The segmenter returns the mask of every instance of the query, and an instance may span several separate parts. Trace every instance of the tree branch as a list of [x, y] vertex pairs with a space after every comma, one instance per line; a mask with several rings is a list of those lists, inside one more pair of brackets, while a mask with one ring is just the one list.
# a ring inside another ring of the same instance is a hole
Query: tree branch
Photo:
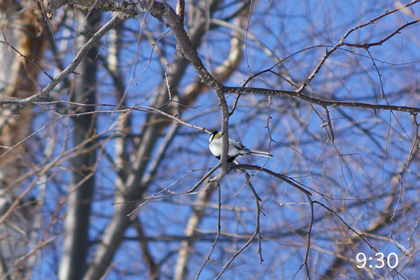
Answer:
[[257, 94], [269, 96], [278, 96], [299, 99], [310, 103], [319, 105], [323, 107], [339, 107], [358, 108], [375, 110], [399, 111], [411, 113], [420, 113], [420, 108], [405, 106], [390, 105], [372, 104], [367, 103], [346, 101], [334, 100], [327, 100], [319, 98], [310, 97], [301, 93], [297, 91], [277, 90], [261, 88], [245, 87], [247, 88], [239, 87], [224, 87], [224, 92], [234, 94]]
[[91, 48], [96, 45], [99, 41], [107, 32], [124, 19], [124, 18], [121, 14], [117, 14], [107, 23], [94, 34], [88, 41], [79, 51], [73, 60], [71, 64], [53, 79], [42, 91], [27, 98], [21, 99], [17, 98], [0, 100], [0, 106], [7, 104], [16, 104], [22, 107], [24, 107], [42, 98], [48, 97], [52, 90], [62, 81], [69, 75], [73, 73], [76, 68], [83, 60]]

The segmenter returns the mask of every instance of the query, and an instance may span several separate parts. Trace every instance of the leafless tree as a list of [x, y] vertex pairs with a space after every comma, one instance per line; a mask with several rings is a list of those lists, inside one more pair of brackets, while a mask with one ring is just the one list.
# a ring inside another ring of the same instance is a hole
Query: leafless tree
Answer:
[[[0, 64], [0, 166], [0, 279], [282, 279], [411, 279], [419, 273], [419, 144], [419, 90], [420, 54], [418, 50], [420, 2], [380, 1], [367, 4], [363, 1], [220, 1], [54, 0], [32, 1], [2, 0], [0, 4], [1, 13]], [[228, 137], [240, 140], [247, 146], [270, 151], [274, 158], [243, 157], [235, 164], [227, 164]], [[208, 135], [216, 129], [222, 132], [223, 152], [219, 161], [208, 151]]]

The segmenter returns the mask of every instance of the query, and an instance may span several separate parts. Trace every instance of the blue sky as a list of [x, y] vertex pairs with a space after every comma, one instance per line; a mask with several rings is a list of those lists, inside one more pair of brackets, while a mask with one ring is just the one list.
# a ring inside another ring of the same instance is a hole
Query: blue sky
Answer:
[[[335, 138], [334, 146], [328, 139], [327, 128], [321, 126], [327, 118], [323, 107], [292, 99], [274, 98], [270, 102], [266, 96], [241, 96], [234, 115], [230, 119], [230, 137], [241, 140], [247, 147], [269, 150], [275, 156], [266, 163], [264, 158], [256, 157], [242, 158], [240, 162], [262, 165], [273, 171], [287, 174], [312, 189], [315, 199], [336, 210], [349, 225], [361, 231], [374, 222], [392, 196], [401, 195], [400, 203], [395, 204], [395, 215], [408, 210], [408, 215], [377, 231], [370, 241], [383, 253], [395, 252], [401, 255], [401, 249], [417, 245], [418, 234], [414, 231], [418, 206], [414, 198], [418, 197], [418, 160], [403, 169], [404, 184], [393, 184], [392, 180], [406, 162], [415, 136], [413, 117], [406, 113], [335, 107], [329, 107]], [[243, 61], [225, 85], [240, 86], [252, 75], [271, 67], [281, 60], [280, 68], [272, 68], [278, 74], [287, 72], [288, 79], [299, 85], [311, 74], [327, 50], [337, 43], [347, 31], [368, 21], [393, 8], [392, 1], [259, 1], [252, 10]], [[317, 98], [419, 107], [418, 82], [419, 58], [418, 24], [405, 29], [382, 45], [369, 48], [370, 55], [375, 59], [373, 64], [368, 52], [359, 48], [343, 47], [331, 56], [304, 93]], [[254, 187], [263, 199], [261, 220], [263, 237], [268, 236], [262, 244], [264, 263], [260, 265], [255, 242], [238, 257], [222, 279], [244, 279], [251, 274], [251, 279], [292, 279], [305, 257], [306, 236], [300, 232], [308, 229], [310, 212], [304, 196], [293, 188], [266, 175], [259, 174], [253, 179]], [[128, 90], [127, 105], [151, 106], [152, 95], [164, 84], [165, 67], [159, 62], [158, 52], [164, 50], [166, 61], [171, 64], [175, 55], [174, 38], [167, 28], [149, 15], [144, 27], [151, 34], [159, 49], [153, 49], [144, 34], [140, 35], [141, 18], [126, 20], [121, 58], [124, 82]], [[208, 135], [182, 125], [166, 153], [168, 157], [162, 164], [148, 190], [148, 195], [152, 195], [194, 170], [192, 174], [172, 187], [171, 191], [180, 192], [190, 189], [217, 160], [208, 152]], [[222, 182], [222, 231], [227, 235], [252, 234], [255, 227], [255, 203], [249, 190], [241, 174], [232, 172]], [[156, 237], [170, 235], [182, 236], [196, 196], [191, 195], [150, 202], [136, 213], [147, 226], [146, 235]], [[325, 209], [316, 207], [310, 255], [310, 271], [314, 279], [325, 271], [339, 246], [335, 242], [340, 242], [352, 234], [337, 218], [329, 217]], [[97, 200], [93, 205], [92, 238], [99, 238], [115, 208], [113, 195], [115, 174], [107, 158], [101, 154], [97, 178]], [[212, 130], [220, 128], [220, 112], [215, 93], [209, 90], [179, 117], [185, 121]], [[198, 51], [205, 65], [211, 69], [226, 59], [231, 30], [220, 27], [208, 30]], [[355, 32], [345, 40], [349, 43], [374, 42], [389, 35], [406, 22], [415, 19], [398, 12]], [[137, 241], [126, 241], [114, 258], [116, 265], [105, 279], [116, 279], [126, 271], [126, 279], [139, 279], [129, 273], [146, 271], [145, 263], [137, 259], [141, 253]], [[244, 242], [240, 240], [232, 243], [219, 242], [200, 279], [212, 279]], [[164, 260], [162, 272], [168, 279], [172, 274], [179, 242], [149, 242], [155, 260]], [[99, 68], [97, 85], [99, 104], [117, 104], [112, 82], [104, 67]], [[118, 114], [98, 114], [98, 133], [102, 133], [105, 150], [113, 156], [115, 142], [105, 138], [118, 133], [110, 126]], [[252, 80], [248, 86], [278, 89], [295, 89], [274, 73], [266, 73]], [[194, 277], [210, 250], [212, 241], [197, 242], [189, 264], [190, 277]], [[34, 279], [54, 279], [52, 268], [45, 268], [41, 263], [54, 263], [55, 257], [59, 256], [62, 238], [58, 237], [54, 254], [42, 256], [39, 270]], [[64, 119], [50, 128], [60, 137], [54, 153], [58, 156], [64, 144], [72, 147], [65, 134], [71, 132], [72, 124]], [[216, 207], [209, 207], [200, 227], [201, 233], [214, 238], [218, 219]], [[140, 135], [146, 114], [132, 110], [132, 134]], [[189, 65], [178, 89], [180, 93], [198, 76]], [[50, 184], [46, 187], [56, 195], [57, 188], [65, 190], [69, 172], [57, 177], [58, 184]], [[34, 131], [47, 124], [54, 115], [37, 114]], [[362, 243], [352, 251], [373, 255], [373, 251]], [[228, 7], [213, 16], [223, 20], [234, 8]], [[101, 55], [106, 58], [108, 50], [108, 39], [104, 37]], [[54, 210], [57, 202], [46, 197], [45, 207]], [[347, 269], [354, 275], [362, 274], [349, 263]], [[69, 48], [63, 61], [68, 63], [73, 57]], [[232, 106], [236, 96], [228, 95], [226, 100]], [[127, 238], [136, 236], [131, 227], [126, 233]], [[420, 14], [420, 5], [413, 5], [413, 13]], [[211, 206], [218, 205], [215, 193], [210, 202]], [[60, 171], [66, 172], [67, 164], [63, 161]], [[108, 107], [97, 106], [97, 110], [113, 110]], [[414, 245], [406, 240], [411, 236], [415, 237]], [[295, 278], [304, 278], [302, 269]], [[409, 267], [406, 276], [416, 272]], [[412, 260], [419, 261], [417, 253]], [[387, 274], [385, 269], [377, 273]], [[163, 142], [161, 137], [156, 148]]]

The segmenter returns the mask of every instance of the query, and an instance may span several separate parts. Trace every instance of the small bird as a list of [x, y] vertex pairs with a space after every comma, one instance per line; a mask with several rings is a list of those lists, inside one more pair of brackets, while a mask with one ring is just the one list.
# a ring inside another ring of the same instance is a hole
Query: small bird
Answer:
[[[238, 158], [247, 155], [254, 155], [266, 157], [272, 157], [274, 156], [266, 152], [252, 149], [248, 149], [241, 143], [235, 140], [229, 138], [229, 144], [228, 157], [227, 162], [232, 163]], [[222, 133], [219, 131], [215, 131], [210, 135], [209, 142], [209, 148], [211, 152], [216, 158], [220, 159], [222, 152], [223, 147], [222, 140]]]

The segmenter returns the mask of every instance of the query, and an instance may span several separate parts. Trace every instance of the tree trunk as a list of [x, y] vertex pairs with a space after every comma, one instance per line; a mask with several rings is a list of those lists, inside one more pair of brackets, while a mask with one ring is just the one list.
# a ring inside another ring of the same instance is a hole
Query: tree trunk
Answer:
[[[96, 151], [93, 147], [96, 141], [92, 140], [96, 132], [95, 119], [95, 114], [84, 114], [84, 115], [73, 118], [74, 129], [73, 130], [73, 145], [78, 148], [76, 155], [71, 159], [72, 177], [69, 192], [67, 212], [65, 228], [66, 234], [63, 251], [63, 256], [60, 265], [59, 275], [61, 280], [73, 280], [82, 279], [86, 269], [86, 260], [89, 248], [89, 220], [91, 211], [92, 197], [94, 192], [95, 178]], [[95, 60], [97, 53], [97, 48], [93, 47], [88, 53], [85, 60], [81, 63], [77, 69], [79, 74], [75, 80], [74, 90], [71, 94], [73, 102], [89, 104], [95, 104], [96, 100], [96, 80], [97, 64]], [[77, 48], [79, 48], [89, 40], [88, 34], [92, 34], [99, 26], [101, 13], [96, 10], [92, 10], [88, 16], [87, 11], [75, 10], [78, 26], [81, 30], [77, 40]], [[94, 111], [95, 107], [83, 107], [83, 112], [90, 112]]]

